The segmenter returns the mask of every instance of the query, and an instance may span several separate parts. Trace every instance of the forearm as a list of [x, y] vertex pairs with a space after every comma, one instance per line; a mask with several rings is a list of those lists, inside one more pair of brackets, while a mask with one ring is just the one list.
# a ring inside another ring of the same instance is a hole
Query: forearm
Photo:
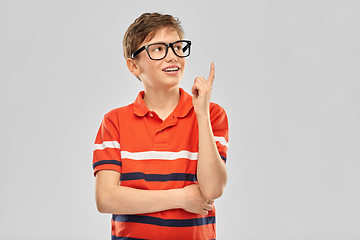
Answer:
[[96, 200], [97, 206], [99, 211], [103, 213], [124, 214], [142, 214], [155, 212], [162, 211], [170, 209], [180, 208], [179, 200], [179, 189], [163, 190], [143, 190], [137, 189], [121, 186], [113, 186], [105, 189], [103, 188], [96, 188]]
[[197, 176], [199, 185], [204, 198], [211, 200], [215, 199], [221, 196], [227, 181], [227, 173], [225, 165], [223, 161], [220, 156], [215, 143], [212, 129], [209, 117], [198, 117], [199, 133], [199, 151], [198, 155]]

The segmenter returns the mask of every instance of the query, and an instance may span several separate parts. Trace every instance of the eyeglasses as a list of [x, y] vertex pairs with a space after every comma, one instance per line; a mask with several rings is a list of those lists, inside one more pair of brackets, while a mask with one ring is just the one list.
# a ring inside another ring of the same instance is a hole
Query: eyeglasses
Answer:
[[131, 58], [134, 58], [143, 51], [146, 50], [148, 55], [151, 60], [160, 60], [165, 58], [168, 52], [168, 48], [170, 47], [176, 56], [181, 57], [187, 57], [190, 55], [190, 51], [191, 41], [187, 40], [181, 40], [171, 43], [154, 43], [146, 45], [135, 51], [131, 56]]

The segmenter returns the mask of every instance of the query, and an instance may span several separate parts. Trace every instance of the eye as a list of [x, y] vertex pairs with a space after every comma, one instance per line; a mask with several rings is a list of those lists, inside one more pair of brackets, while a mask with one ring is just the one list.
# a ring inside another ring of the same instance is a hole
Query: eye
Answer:
[[165, 51], [165, 46], [161, 44], [156, 44], [151, 46], [151, 51], [154, 52], [160, 52]]
[[174, 49], [177, 51], [181, 51], [182, 49], [182, 45], [180, 44], [176, 44], [175, 46], [174, 44]]

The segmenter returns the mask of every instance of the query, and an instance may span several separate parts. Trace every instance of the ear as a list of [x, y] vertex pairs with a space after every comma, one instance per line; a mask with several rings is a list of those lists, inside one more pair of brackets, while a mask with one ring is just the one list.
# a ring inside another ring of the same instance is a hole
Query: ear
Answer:
[[134, 59], [131, 58], [127, 58], [126, 61], [127, 66], [129, 70], [133, 75], [137, 77], [140, 73], [139, 67], [137, 65]]

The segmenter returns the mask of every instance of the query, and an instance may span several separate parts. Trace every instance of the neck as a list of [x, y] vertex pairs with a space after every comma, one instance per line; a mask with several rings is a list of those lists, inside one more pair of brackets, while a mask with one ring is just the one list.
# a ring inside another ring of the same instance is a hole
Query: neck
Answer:
[[149, 109], [151, 111], [152, 111], [156, 112], [159, 117], [164, 120], [165, 120], [167, 116], [169, 116], [176, 107], [180, 99], [180, 94], [179, 87], [177, 86], [175, 87], [167, 90], [163, 90], [145, 89], [145, 92], [144, 101]]

